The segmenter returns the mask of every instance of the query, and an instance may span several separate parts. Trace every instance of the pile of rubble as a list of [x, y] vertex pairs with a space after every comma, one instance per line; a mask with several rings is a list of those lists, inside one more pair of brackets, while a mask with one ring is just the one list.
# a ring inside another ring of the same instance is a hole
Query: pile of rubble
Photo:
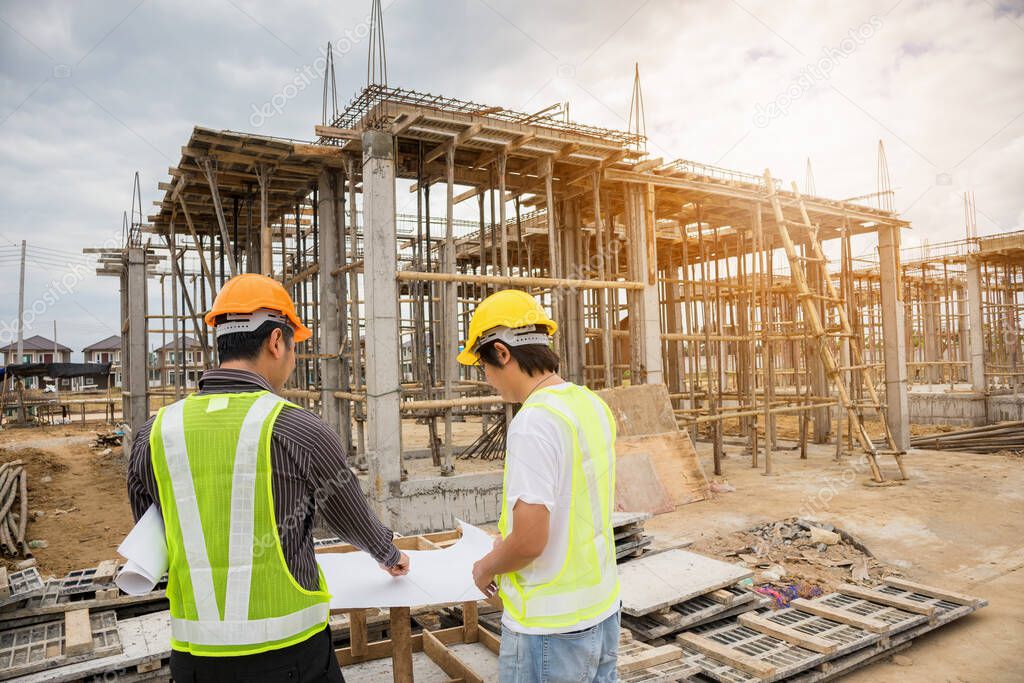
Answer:
[[800, 593], [800, 597], [811, 597], [816, 591], [827, 592], [840, 584], [876, 585], [887, 577], [901, 574], [897, 569], [877, 560], [865, 546], [851, 534], [830, 524], [799, 518], [790, 518], [759, 525], [748, 530], [706, 540], [698, 544], [701, 551], [726, 560], [738, 560], [755, 570], [755, 584]]

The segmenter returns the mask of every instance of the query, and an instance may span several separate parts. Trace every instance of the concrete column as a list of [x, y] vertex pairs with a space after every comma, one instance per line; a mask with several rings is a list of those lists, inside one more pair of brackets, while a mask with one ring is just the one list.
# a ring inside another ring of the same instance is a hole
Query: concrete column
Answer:
[[[922, 293], [925, 299], [923, 307], [924, 311], [923, 332], [924, 359], [928, 364], [941, 360], [941, 344], [942, 334], [941, 330], [939, 304], [937, 299], [939, 295], [938, 289], [934, 287], [925, 287]], [[926, 371], [922, 374], [931, 383], [940, 383], [942, 375], [941, 365], [926, 365]]]
[[984, 331], [981, 302], [981, 282], [980, 265], [977, 259], [968, 257], [966, 274], [969, 339], [970, 377], [973, 390], [984, 393], [987, 389], [987, 383], [985, 374], [984, 349]]
[[318, 204], [317, 211], [319, 242], [319, 268], [318, 275], [320, 320], [319, 325], [321, 357], [320, 363], [322, 418], [342, 439], [342, 444], [350, 445], [350, 424], [342, 424], [339, 401], [333, 394], [340, 389], [341, 315], [337, 277], [333, 273], [338, 269], [339, 239], [339, 175], [337, 169], [323, 168], [318, 179]]
[[904, 304], [899, 284], [899, 246], [897, 228], [887, 225], [880, 225], [878, 229], [878, 248], [880, 267], [880, 286], [885, 377], [887, 413], [887, 421], [898, 449], [905, 450], [909, 448], [910, 432], [905, 336]]
[[958, 351], [955, 360], [969, 364], [957, 366], [955, 376], [959, 382], [961, 378], [969, 381], [971, 371], [970, 366], [970, 348], [968, 312], [967, 292], [966, 287], [958, 287], [953, 290], [956, 299], [956, 327], [958, 342]]
[[655, 190], [653, 185], [646, 185], [646, 191], [637, 191], [638, 218], [642, 221], [634, 235], [640, 242], [635, 251], [638, 261], [637, 274], [644, 284], [639, 307], [641, 314], [640, 318], [644, 383], [653, 384], [665, 383], [661, 337], [660, 302], [656, 273], [657, 267], [657, 255], [655, 241]]
[[397, 268], [395, 200], [395, 174], [392, 135], [377, 131], [369, 131], [362, 134], [363, 162], [364, 273], [366, 344], [366, 415], [367, 423], [366, 450], [372, 503], [385, 524], [395, 525], [397, 518], [388, 508], [387, 501], [399, 495], [401, 471], [401, 425], [399, 409], [400, 394], [398, 288], [395, 276]]
[[[124, 412], [130, 428], [130, 435], [134, 436], [149, 417], [147, 365], [147, 346], [146, 319], [147, 309], [145, 248], [133, 247], [126, 250], [126, 271], [122, 278], [123, 312], [126, 316], [127, 328], [122, 344], [123, 366], [123, 378], [127, 395], [123, 402]], [[125, 452], [130, 452], [131, 446], [130, 439], [126, 439]]]

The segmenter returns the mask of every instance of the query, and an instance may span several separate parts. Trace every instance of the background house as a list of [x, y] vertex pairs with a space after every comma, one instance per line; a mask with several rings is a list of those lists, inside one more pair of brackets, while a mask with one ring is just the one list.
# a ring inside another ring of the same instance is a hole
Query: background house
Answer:
[[[72, 350], [68, 347], [58, 343], [55, 350], [54, 341], [39, 335], [33, 335], [24, 339], [22, 356], [18, 358], [16, 340], [3, 349], [4, 365], [59, 362], [70, 363]], [[52, 380], [48, 380], [38, 377], [26, 377], [25, 382], [25, 389], [40, 389], [46, 384], [52, 384]], [[72, 389], [79, 380], [65, 378], [61, 380], [61, 389]]]
[[[84, 362], [89, 363], [111, 363], [111, 367], [109, 379], [113, 386], [121, 386], [121, 337], [117, 335], [112, 335], [104, 339], [83, 348]], [[96, 386], [100, 388], [106, 388], [105, 386], [91, 385], [87, 381], [85, 388]]]
[[187, 335], [176, 339], [156, 349], [154, 361], [151, 367], [155, 369], [156, 373], [151, 373], [150, 382], [160, 385], [174, 386], [178, 381], [178, 374], [182, 372], [182, 365], [181, 354], [184, 353], [184, 387], [195, 387], [203, 370], [203, 354], [202, 345], [195, 339]]

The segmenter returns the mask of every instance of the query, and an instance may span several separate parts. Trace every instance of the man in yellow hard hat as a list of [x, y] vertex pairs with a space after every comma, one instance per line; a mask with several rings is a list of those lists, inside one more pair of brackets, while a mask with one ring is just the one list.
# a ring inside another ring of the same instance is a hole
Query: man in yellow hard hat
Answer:
[[339, 436], [315, 415], [277, 396], [296, 365], [294, 344], [310, 338], [285, 288], [271, 277], [244, 273], [224, 284], [204, 321], [216, 329], [220, 366], [201, 375], [198, 393], [163, 408], [143, 426], [133, 442], [127, 484], [136, 520], [155, 502], [164, 520], [169, 562], [167, 593], [171, 616], [171, 672], [175, 681], [343, 681], [328, 626], [330, 596], [315, 560], [312, 533], [316, 512], [335, 534], [372, 555], [393, 577], [408, 573], [409, 559], [392, 544], [393, 533], [372, 514], [348, 465]]
[[517, 290], [504, 290], [483, 299], [473, 314], [465, 347], [458, 357], [461, 364], [481, 366], [488, 383], [508, 402], [523, 404], [508, 427], [501, 511], [498, 526], [501, 536], [492, 551], [473, 566], [474, 582], [487, 596], [499, 595], [504, 608], [499, 665], [502, 683], [615, 681], [619, 632], [619, 588], [611, 515], [614, 505], [615, 453], [615, 422], [607, 405], [589, 389], [564, 381], [558, 374], [559, 358], [551, 348], [551, 337], [558, 327], [531, 295]]

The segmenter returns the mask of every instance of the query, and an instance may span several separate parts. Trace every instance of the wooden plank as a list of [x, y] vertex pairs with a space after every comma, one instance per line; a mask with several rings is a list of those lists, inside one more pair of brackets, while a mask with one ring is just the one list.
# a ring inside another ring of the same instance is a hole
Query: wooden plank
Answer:
[[774, 666], [744, 654], [704, 636], [694, 633], [687, 632], [677, 636], [677, 640], [710, 657], [726, 663], [735, 668], [762, 679], [770, 678], [775, 672]]
[[888, 633], [891, 629], [890, 625], [878, 620], [849, 613], [843, 610], [839, 610], [819, 603], [800, 598], [791, 602], [791, 606], [801, 611], [819, 616], [875, 633]]
[[113, 581], [115, 575], [119, 564], [117, 560], [104, 560], [99, 564], [93, 577], [93, 583], [101, 585], [108, 584]]
[[92, 629], [89, 610], [87, 608], [66, 611], [64, 622], [65, 637], [64, 646], [64, 654], [68, 656], [83, 654], [91, 651], [93, 647]]
[[483, 679], [470, 668], [429, 631], [425, 630], [422, 634], [423, 638], [423, 650], [446, 674], [454, 679], [461, 679], [469, 683], [483, 683]]
[[738, 620], [742, 625], [762, 633], [781, 639], [809, 650], [823, 654], [831, 654], [836, 651], [837, 645], [829, 640], [797, 630], [787, 626], [774, 622], [763, 616], [751, 612], [739, 615]]
[[365, 609], [356, 609], [348, 612], [349, 618], [349, 636], [352, 654], [356, 656], [361, 656], [367, 654], [367, 641], [368, 637], [367, 626], [367, 613]]
[[619, 566], [623, 612], [632, 616], [641, 616], [727, 586], [752, 576], [752, 572], [745, 567], [720, 561], [681, 549], [672, 549], [632, 560]]
[[391, 607], [390, 611], [390, 631], [392, 648], [393, 674], [394, 683], [413, 683], [412, 666], [411, 623], [410, 607]]
[[935, 614], [935, 607], [901, 597], [891, 595], [875, 590], [859, 586], [844, 583], [837, 586], [836, 590], [841, 593], [880, 604], [898, 608], [904, 611], [925, 615], [932, 619]]
[[618, 456], [617, 461], [615, 484], [615, 506], [618, 511], [637, 510], [654, 514], [660, 514], [673, 511], [676, 506], [675, 501], [663, 484], [654, 468], [649, 454], [640, 452]]
[[468, 601], [463, 603], [464, 643], [470, 643], [477, 642], [478, 638], [479, 625], [478, 618], [478, 604], [474, 601]]
[[619, 673], [626, 673], [680, 659], [682, 658], [682, 651], [679, 647], [672, 645], [664, 645], [645, 650], [633, 655], [618, 658], [617, 669]]
[[939, 589], [903, 579], [890, 577], [883, 580], [885, 584], [897, 588], [963, 605], [975, 607], [979, 606], [983, 601], [979, 598], [974, 597], [959, 593]]
[[616, 453], [618, 458], [631, 453], [648, 453], [654, 469], [677, 505], [703, 500], [709, 496], [709, 484], [692, 442], [686, 429], [675, 432], [654, 435], [616, 438]]
[[608, 388], [595, 392], [607, 404], [615, 418], [617, 437], [643, 436], [668, 432], [677, 432], [678, 428], [667, 388], [664, 384], [646, 384], [633, 386]]
[[479, 628], [478, 631], [479, 642], [485, 645], [490, 651], [496, 655], [498, 655], [500, 651], [500, 637], [496, 635], [486, 628]]
[[7, 598], [11, 596], [9, 580], [7, 566], [0, 566], [0, 599]]

